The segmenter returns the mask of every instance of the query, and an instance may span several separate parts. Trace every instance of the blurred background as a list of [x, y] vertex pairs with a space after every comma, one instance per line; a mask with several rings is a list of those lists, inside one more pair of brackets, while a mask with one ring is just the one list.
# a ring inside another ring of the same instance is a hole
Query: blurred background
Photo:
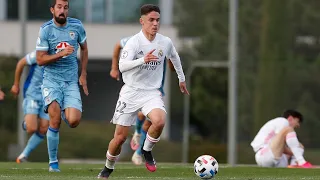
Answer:
[[[240, 164], [254, 164], [254, 154], [250, 143], [261, 126], [267, 121], [281, 115], [286, 108], [295, 108], [303, 113], [305, 120], [298, 131], [298, 138], [306, 148], [305, 157], [314, 164], [320, 164], [320, 140], [319, 135], [320, 123], [318, 118], [320, 114], [320, 60], [319, 56], [320, 44], [320, 26], [316, 24], [320, 21], [320, 1], [308, 0], [237, 0], [237, 11], [234, 11], [238, 26], [233, 26], [238, 37], [230, 43], [230, 5], [228, 0], [70, 0], [69, 16], [80, 19], [84, 24], [87, 34], [89, 50], [88, 79], [89, 97], [83, 96], [83, 118], [81, 123], [76, 129], [70, 129], [62, 122], [59, 157], [63, 159], [104, 159], [109, 140], [113, 137], [114, 126], [109, 123], [112, 117], [119, 91], [123, 83], [110, 78], [111, 59], [114, 45], [122, 38], [132, 35], [140, 31], [139, 16], [139, 9], [142, 4], [151, 3], [159, 5], [161, 9], [161, 33], [171, 38], [180, 54], [185, 73], [188, 74], [197, 62], [210, 62], [202, 68], [194, 68], [190, 76], [190, 107], [186, 108], [187, 101], [179, 91], [177, 77], [174, 72], [168, 72], [165, 85], [166, 95], [165, 101], [168, 111], [168, 121], [160, 142], [154, 150], [157, 161], [174, 162], [188, 161], [192, 162], [201, 154], [211, 154], [221, 163], [228, 162], [228, 137], [235, 135], [236, 140], [231, 149], [229, 143], [229, 156], [232, 155], [231, 161]], [[25, 4], [20, 0], [0, 0], [0, 83], [1, 88], [6, 94], [5, 100], [0, 102], [0, 161], [11, 161], [15, 159], [28, 137], [21, 129], [21, 103], [9, 93], [13, 82], [15, 65], [20, 58], [34, 49], [40, 25], [52, 18], [49, 8], [50, 0], [30, 0]], [[30, 156], [29, 161], [48, 161], [45, 141]], [[129, 161], [133, 152], [126, 143], [121, 157], [123, 161]], [[230, 78], [230, 67], [236, 67], [234, 79]], [[212, 68], [210, 63], [219, 61], [223, 65]], [[231, 58], [234, 66], [225, 66]], [[230, 101], [230, 91], [236, 96]], [[186, 119], [191, 120], [187, 127], [184, 123]], [[237, 44], [236, 48], [229, 47], [233, 43]], [[233, 133], [228, 132], [228, 124], [231, 129]], [[19, 12], [26, 15], [19, 17]], [[188, 136], [184, 139], [183, 132]]]

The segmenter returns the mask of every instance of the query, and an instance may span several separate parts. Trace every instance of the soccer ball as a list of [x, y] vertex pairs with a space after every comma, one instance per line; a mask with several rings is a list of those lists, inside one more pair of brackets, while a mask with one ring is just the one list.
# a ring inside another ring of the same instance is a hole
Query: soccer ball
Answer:
[[217, 160], [213, 157], [209, 155], [203, 155], [199, 157], [198, 157], [195, 162], [194, 165], [194, 171], [196, 175], [202, 179], [212, 179], [218, 172], [218, 170], [219, 166]]

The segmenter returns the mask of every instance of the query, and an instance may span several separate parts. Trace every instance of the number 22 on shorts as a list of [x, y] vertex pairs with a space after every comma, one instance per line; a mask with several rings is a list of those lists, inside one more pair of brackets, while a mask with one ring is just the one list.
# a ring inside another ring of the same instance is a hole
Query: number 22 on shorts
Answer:
[[126, 108], [126, 103], [122, 101], [118, 101], [117, 103], [116, 112], [121, 113], [121, 114], [125, 112], [122, 111]]

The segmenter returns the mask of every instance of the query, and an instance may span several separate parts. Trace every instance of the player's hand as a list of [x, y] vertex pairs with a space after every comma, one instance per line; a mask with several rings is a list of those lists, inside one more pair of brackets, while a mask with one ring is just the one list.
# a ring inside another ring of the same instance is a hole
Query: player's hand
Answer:
[[158, 59], [158, 57], [152, 54], [156, 49], [154, 49], [152, 50], [145, 55], [144, 58], [145, 63], [147, 63], [153, 61], [157, 61]]
[[67, 56], [73, 53], [74, 51], [74, 47], [70, 45], [71, 46], [67, 46], [64, 50], [61, 51], [63, 57]]
[[118, 82], [119, 80], [119, 70], [115, 69], [111, 69], [110, 74], [110, 75], [112, 78], [117, 80]]
[[4, 100], [5, 96], [4, 92], [0, 90], [0, 101]]
[[81, 75], [79, 79], [79, 83], [83, 88], [84, 93], [88, 96], [89, 94], [88, 90], [87, 85], [86, 75], [82, 74]]
[[10, 92], [15, 96], [19, 96], [18, 95], [20, 91], [19, 85], [13, 85]]
[[187, 89], [186, 84], [185, 82], [181, 82], [179, 83], [180, 89], [180, 91], [184, 94], [190, 95], [189, 94], [189, 93]]

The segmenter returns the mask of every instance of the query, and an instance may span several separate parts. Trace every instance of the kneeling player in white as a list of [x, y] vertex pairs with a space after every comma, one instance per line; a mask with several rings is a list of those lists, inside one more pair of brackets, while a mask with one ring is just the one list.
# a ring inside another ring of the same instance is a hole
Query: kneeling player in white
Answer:
[[312, 168], [312, 165], [304, 159], [303, 155], [304, 149], [302, 145], [298, 141], [296, 133], [293, 129], [300, 127], [300, 123], [304, 120], [302, 114], [297, 111], [293, 110], [287, 110], [283, 113], [283, 117], [279, 117], [271, 120], [264, 124], [255, 137], [251, 144], [255, 153], [255, 158], [258, 165], [262, 167], [288, 167], [288, 160], [291, 156], [291, 167], [306, 168]]
[[174, 47], [170, 38], [157, 33], [159, 29], [160, 11], [158, 6], [148, 4], [141, 7], [141, 15], [140, 22], [142, 25], [142, 30], [137, 34], [130, 38], [124, 48], [120, 57], [119, 69], [122, 73], [125, 85], [121, 89], [115, 112], [112, 121], [116, 126], [114, 137], [109, 144], [106, 163], [104, 169], [99, 173], [98, 178], [108, 178], [113, 171], [117, 158], [121, 151], [121, 147], [128, 135], [130, 126], [136, 124], [136, 114], [140, 111], [151, 120], [152, 124], [148, 130], [146, 139], [142, 149], [142, 154], [146, 162], [147, 169], [153, 173], [156, 169], [156, 163], [151, 152], [156, 143], [160, 140], [160, 136], [164, 127], [166, 114], [164, 103], [161, 94], [159, 90], [163, 76], [163, 64], [166, 57], [171, 60], [178, 75], [180, 89], [182, 93], [189, 94], [186, 87], [185, 78], [179, 56]]

